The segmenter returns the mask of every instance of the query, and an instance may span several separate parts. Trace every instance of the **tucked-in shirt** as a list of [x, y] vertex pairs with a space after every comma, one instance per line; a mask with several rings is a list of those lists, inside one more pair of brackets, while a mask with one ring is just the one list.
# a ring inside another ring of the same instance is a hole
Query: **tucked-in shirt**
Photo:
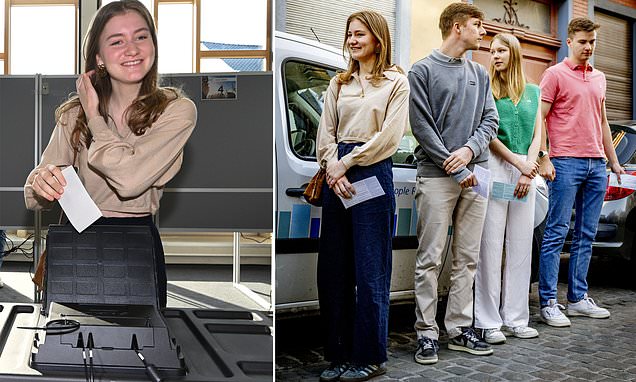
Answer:
[[479, 64], [465, 59], [448, 56], [435, 49], [430, 55], [414, 64], [408, 76], [411, 88], [410, 107], [410, 123], [413, 133], [419, 144], [415, 151], [417, 162], [417, 175], [424, 177], [447, 177], [443, 164], [452, 152], [464, 146], [469, 147], [473, 153], [473, 158], [469, 165], [452, 174], [452, 178], [459, 183], [468, 176], [476, 162], [486, 168], [489, 154], [489, 143], [497, 135], [498, 115], [490, 87], [489, 77], [485, 68]]
[[508, 96], [495, 101], [499, 117], [498, 139], [513, 153], [524, 155], [528, 155], [528, 149], [533, 139], [535, 123], [538, 111], [538, 105], [540, 94], [540, 89], [537, 85], [531, 84], [526, 84], [525, 89], [516, 106]]
[[[78, 169], [79, 176], [92, 199], [105, 216], [116, 216], [120, 214], [154, 214], [158, 208], [164, 185], [178, 173], [183, 159], [183, 149], [195, 126], [197, 114], [195, 105], [189, 99], [179, 98], [170, 103], [152, 126], [139, 136], [130, 132], [122, 138], [111, 118], [107, 123], [100, 115], [89, 120], [88, 126], [93, 136], [93, 141], [87, 151], [84, 147], [78, 153], [75, 165]], [[28, 176], [24, 189], [26, 207], [33, 210], [50, 208], [52, 203], [46, 200], [35, 193], [32, 186], [35, 175], [45, 166], [51, 164], [58, 166], [71, 165], [73, 161], [73, 150], [70, 139], [76, 117], [79, 111], [79, 106], [64, 113], [53, 131], [50, 141], [43, 153], [41, 162]]]
[[560, 63], [549, 68], [545, 71], [540, 85], [541, 89], [541, 100], [552, 104], [546, 119], [546, 126], [550, 143], [549, 150], [550, 157], [582, 157], [599, 158], [604, 156], [602, 133], [602, 109], [606, 91], [606, 82], [605, 75], [599, 70], [592, 68], [589, 64], [585, 67], [576, 65], [567, 58]]
[[332, 78], [325, 96], [324, 108], [321, 118], [317, 136], [317, 160], [323, 166], [337, 161], [337, 146], [338, 142], [349, 143], [363, 143], [341, 158], [347, 169], [355, 165], [365, 166], [376, 163], [393, 155], [396, 151], [408, 125], [408, 109], [409, 87], [406, 77], [394, 68], [384, 71], [384, 77], [375, 85], [367, 81], [363, 87], [358, 74], [354, 73], [350, 82], [341, 84], [339, 94], [338, 89], [337, 77]]

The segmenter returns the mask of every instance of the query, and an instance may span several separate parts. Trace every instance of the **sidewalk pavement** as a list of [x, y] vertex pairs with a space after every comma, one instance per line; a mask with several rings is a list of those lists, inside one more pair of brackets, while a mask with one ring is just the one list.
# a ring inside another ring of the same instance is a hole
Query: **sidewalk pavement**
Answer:
[[[534, 339], [509, 338], [504, 345], [493, 345], [494, 354], [490, 356], [476, 356], [447, 349], [447, 339], [441, 338], [439, 362], [433, 365], [419, 365], [412, 360], [416, 346], [416, 336], [412, 326], [414, 319], [413, 305], [393, 307], [389, 338], [389, 357], [387, 374], [372, 381], [588, 381], [636, 381], [636, 290], [602, 286], [590, 286], [589, 294], [600, 306], [608, 308], [612, 314], [609, 319], [593, 319], [581, 317], [571, 317], [572, 327], [555, 328], [539, 322], [539, 308], [536, 282], [532, 287], [530, 306], [530, 326], [539, 330], [539, 337]], [[312, 317], [312, 324], [299, 324], [306, 332], [302, 335], [296, 335], [293, 340], [286, 338], [285, 329], [292, 324], [277, 322], [277, 342], [276, 361], [276, 381], [317, 381], [320, 373], [328, 364], [323, 360], [320, 340], [316, 334], [318, 330], [317, 319]], [[566, 302], [566, 284], [559, 283], [559, 302]], [[303, 348], [302, 343], [310, 344]], [[293, 345], [296, 340], [299, 346]]]

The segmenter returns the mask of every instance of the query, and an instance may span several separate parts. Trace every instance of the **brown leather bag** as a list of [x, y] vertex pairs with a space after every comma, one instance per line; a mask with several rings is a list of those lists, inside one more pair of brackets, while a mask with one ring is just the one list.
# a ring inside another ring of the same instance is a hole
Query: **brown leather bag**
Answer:
[[45, 283], [44, 285], [45, 280], [46, 248], [42, 253], [39, 259], [35, 272], [34, 276], [32, 278], [33, 283], [35, 284], [39, 292], [43, 292], [45, 288]]
[[321, 168], [319, 170], [310, 181], [305, 190], [303, 194], [307, 202], [313, 205], [318, 207], [322, 206], [322, 188], [325, 180], [326, 174], [325, 169]]
[[[322, 191], [323, 185], [325, 181], [326, 175], [326, 170], [321, 167], [318, 171], [312, 178], [309, 183], [306, 187], [303, 195], [307, 202], [315, 206], [320, 207], [322, 206]], [[337, 103], [341, 87], [341, 83], [337, 83], [337, 88], [335, 100]], [[336, 124], [335, 131], [336, 141], [337, 137], [338, 124]]]

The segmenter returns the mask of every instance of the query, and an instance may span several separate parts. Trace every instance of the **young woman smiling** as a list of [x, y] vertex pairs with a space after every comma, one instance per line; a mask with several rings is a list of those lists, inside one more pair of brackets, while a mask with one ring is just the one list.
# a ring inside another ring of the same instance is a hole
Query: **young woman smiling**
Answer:
[[[347, 21], [343, 50], [349, 53], [349, 69], [333, 78], [326, 92], [324, 109], [318, 131], [318, 161], [327, 173], [323, 199], [321, 236], [318, 260], [318, 287], [320, 306], [325, 332], [325, 357], [332, 365], [321, 374], [321, 381], [363, 381], [385, 373], [390, 278], [391, 274], [392, 235], [395, 205], [393, 186], [391, 155], [395, 153], [407, 126], [409, 89], [408, 82], [401, 69], [391, 64], [391, 42], [386, 20], [376, 12], [365, 11], [351, 14]], [[376, 176], [385, 194], [363, 202], [346, 209], [339, 198], [351, 198], [355, 193], [353, 182]]]
[[196, 125], [196, 108], [192, 102], [175, 89], [157, 87], [157, 37], [152, 18], [143, 4], [136, 0], [123, 0], [110, 3], [99, 9], [92, 22], [84, 44], [85, 71], [76, 81], [77, 94], [61, 105], [56, 111], [57, 124], [40, 163], [28, 176], [24, 190], [27, 208], [35, 210], [47, 208], [62, 196], [66, 182], [59, 166], [76, 165], [81, 180], [103, 215], [95, 224], [144, 225], [151, 227], [155, 249], [159, 305], [165, 308], [167, 280], [162, 243], [152, 217], [158, 209], [164, 185], [178, 173], [183, 159], [183, 148]]
[[[490, 73], [491, 85], [500, 119], [498, 136], [490, 142], [491, 155], [488, 164], [493, 181], [516, 184], [514, 195], [525, 200], [512, 202], [495, 199], [489, 199], [485, 220], [475, 281], [475, 327], [482, 330], [482, 335], [487, 342], [493, 344], [506, 342], [504, 332], [519, 338], [532, 338], [538, 336], [538, 331], [528, 327], [529, 316], [528, 295], [529, 289], [533, 230], [535, 191], [533, 180], [538, 171], [537, 157], [539, 149], [541, 122], [539, 110], [540, 91], [538, 86], [527, 83], [522, 69], [520, 44], [516, 37], [509, 34], [497, 34], [492, 40], [490, 50], [491, 54]], [[505, 250], [506, 255], [502, 278], [502, 254]]]

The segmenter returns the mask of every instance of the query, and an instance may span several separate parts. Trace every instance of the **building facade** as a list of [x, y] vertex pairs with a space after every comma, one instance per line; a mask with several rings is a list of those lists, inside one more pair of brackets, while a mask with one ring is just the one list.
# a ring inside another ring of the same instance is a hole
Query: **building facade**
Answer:
[[[567, 36], [567, 24], [573, 17], [586, 16], [601, 24], [593, 65], [606, 74], [608, 84], [607, 111], [609, 120], [636, 119], [636, 89], [633, 82], [635, 46], [636, 0], [471, 0], [486, 13], [485, 26], [488, 34], [480, 50], [472, 53], [471, 58], [487, 66], [490, 58], [488, 51], [490, 38], [500, 32], [513, 33], [521, 42], [524, 54], [524, 65], [529, 81], [538, 83], [544, 70], [568, 56], [568, 48], [564, 41]], [[363, 9], [375, 9], [384, 15], [389, 23], [394, 42], [394, 61], [406, 69], [441, 45], [441, 35], [438, 28], [439, 14], [452, 0], [349, 0], [335, 1], [313, 0], [276, 0], [276, 29], [326, 43], [341, 49], [346, 17], [352, 12]]]

